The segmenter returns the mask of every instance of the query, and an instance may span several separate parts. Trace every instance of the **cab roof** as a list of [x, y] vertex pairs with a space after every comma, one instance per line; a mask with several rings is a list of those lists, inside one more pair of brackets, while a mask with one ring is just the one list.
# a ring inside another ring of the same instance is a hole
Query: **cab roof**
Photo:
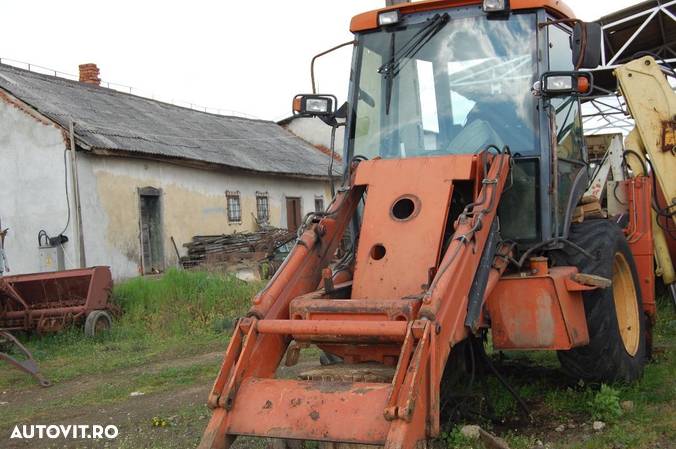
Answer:
[[[483, 4], [481, 0], [428, 0], [401, 4], [370, 11], [354, 16], [351, 22], [350, 31], [354, 33], [378, 28], [378, 16], [381, 12], [398, 9], [402, 15], [435, 10], [453, 7], [479, 5]], [[538, 9], [543, 8], [549, 11], [559, 18], [575, 18], [573, 11], [562, 0], [510, 0], [510, 10]]]

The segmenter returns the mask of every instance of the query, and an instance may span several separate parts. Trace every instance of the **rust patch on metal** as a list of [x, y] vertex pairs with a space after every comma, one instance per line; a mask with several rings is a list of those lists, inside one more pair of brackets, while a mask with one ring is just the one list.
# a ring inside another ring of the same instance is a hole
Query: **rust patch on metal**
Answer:
[[667, 120], [662, 123], [662, 151], [667, 152], [676, 152], [676, 120]]
[[358, 388], [354, 390], [354, 394], [360, 395], [364, 395], [370, 392], [373, 389], [363, 387], [362, 388]]
[[304, 389], [314, 391], [319, 391], [323, 393], [333, 393], [349, 391], [353, 385], [348, 382], [334, 382], [330, 381], [326, 382], [320, 381], [310, 381]]
[[309, 415], [310, 417], [313, 421], [317, 421], [320, 417], [320, 414], [315, 410], [316, 411], [312, 411]]

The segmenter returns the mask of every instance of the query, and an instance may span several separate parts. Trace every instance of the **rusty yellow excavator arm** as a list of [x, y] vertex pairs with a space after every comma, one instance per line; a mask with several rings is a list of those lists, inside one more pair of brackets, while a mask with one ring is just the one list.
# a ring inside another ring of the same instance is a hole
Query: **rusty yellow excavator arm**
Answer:
[[[635, 122], [635, 127], [625, 140], [625, 148], [632, 151], [627, 155], [627, 162], [634, 173], [641, 173], [646, 167], [646, 158], [650, 163], [657, 186], [655, 194], [657, 206], [653, 212], [653, 228], [657, 274], [661, 276], [665, 284], [670, 286], [672, 296], [676, 297], [676, 274], [672, 258], [674, 254], [674, 228], [669, 228], [676, 223], [676, 95], [659, 64], [649, 55], [616, 68], [614, 72], [621, 92], [626, 101], [630, 113]], [[670, 254], [670, 244], [673, 250]]]

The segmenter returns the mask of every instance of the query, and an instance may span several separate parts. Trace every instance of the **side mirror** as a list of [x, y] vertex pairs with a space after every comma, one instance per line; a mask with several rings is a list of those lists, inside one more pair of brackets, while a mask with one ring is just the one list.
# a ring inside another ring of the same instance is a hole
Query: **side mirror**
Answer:
[[587, 72], [547, 72], [542, 75], [539, 85], [540, 93], [545, 96], [550, 97], [578, 95], [583, 96], [591, 93], [593, 84], [593, 77], [591, 73]]
[[575, 68], [578, 69], [584, 68], [589, 69], [597, 68], [600, 64], [601, 56], [601, 40], [602, 30], [600, 24], [592, 22], [575, 22], [571, 39], [572, 55], [572, 61]]
[[337, 98], [334, 95], [300, 94], [294, 97], [293, 102], [293, 111], [294, 115], [299, 115], [324, 118], [333, 116], [335, 113], [335, 106], [337, 102]]

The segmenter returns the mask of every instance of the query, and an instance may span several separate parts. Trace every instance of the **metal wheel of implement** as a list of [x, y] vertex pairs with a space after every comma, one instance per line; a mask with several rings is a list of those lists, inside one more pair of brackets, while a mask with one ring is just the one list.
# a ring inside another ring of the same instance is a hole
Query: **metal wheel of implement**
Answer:
[[90, 337], [94, 337], [100, 335], [105, 332], [109, 331], [112, 325], [112, 320], [110, 315], [105, 311], [101, 310], [97, 310], [90, 313], [87, 317], [85, 322], [84, 331], [86, 336]]

